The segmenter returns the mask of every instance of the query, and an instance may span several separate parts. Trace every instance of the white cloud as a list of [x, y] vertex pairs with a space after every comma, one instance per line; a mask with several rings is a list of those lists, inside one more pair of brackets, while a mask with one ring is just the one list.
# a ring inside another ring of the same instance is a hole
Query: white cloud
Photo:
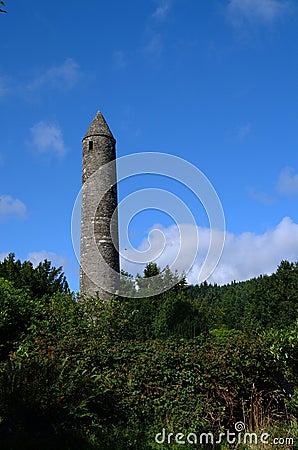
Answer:
[[46, 87], [57, 88], [61, 90], [66, 91], [72, 89], [78, 81], [80, 75], [79, 66], [76, 61], [71, 58], [67, 58], [63, 64], [57, 66], [53, 66], [46, 70], [34, 79], [27, 85], [27, 89], [29, 92], [36, 91]]
[[154, 0], [157, 5], [154, 11], [149, 17], [148, 26], [145, 30], [146, 36], [146, 40], [142, 48], [143, 55], [152, 63], [158, 63], [161, 57], [164, 50], [164, 42], [162, 30], [164, 23], [167, 18], [171, 8], [172, 0]]
[[52, 266], [58, 267], [63, 266], [64, 268], [67, 264], [67, 262], [66, 258], [53, 252], [50, 252], [45, 250], [41, 250], [41, 251], [34, 252], [30, 252], [27, 256], [26, 260], [30, 260], [35, 268], [40, 262], [44, 262], [45, 258], [46, 259], [51, 262]]
[[61, 128], [57, 125], [41, 121], [31, 127], [30, 131], [31, 133], [31, 143], [36, 150], [41, 154], [53, 154], [59, 157], [63, 157], [66, 152], [66, 148], [64, 144], [62, 132]]
[[30, 101], [38, 99], [42, 92], [47, 89], [56, 90], [66, 92], [72, 89], [79, 81], [81, 74], [79, 65], [73, 58], [67, 58], [62, 64], [36, 71], [35, 76], [31, 74], [28, 81], [24, 81], [25, 74], [23, 74], [22, 80], [15, 79], [4, 74], [0, 74], [0, 99], [5, 97], [7, 94], [20, 96], [25, 98]]
[[152, 15], [153, 18], [159, 21], [165, 20], [170, 10], [170, 1], [168, 0], [162, 0], [159, 4], [155, 10]]
[[220, 262], [210, 280], [222, 284], [234, 280], [238, 281], [248, 279], [263, 274], [269, 274], [275, 271], [280, 261], [286, 259], [292, 261], [298, 261], [298, 224], [294, 223], [289, 217], [285, 217], [276, 227], [264, 233], [259, 235], [249, 232], [237, 235], [228, 232], [225, 248]]
[[251, 23], [259, 22], [268, 23], [272, 23], [287, 13], [291, 10], [291, 2], [282, 0], [229, 0], [227, 7], [227, 13], [229, 18], [234, 25], [240, 25], [246, 22]]
[[[275, 271], [280, 262], [285, 259], [292, 261], [298, 261], [298, 224], [294, 223], [289, 217], [285, 217], [276, 227], [262, 234], [258, 234], [247, 232], [238, 235], [228, 232], [226, 236], [226, 240], [224, 250], [221, 258], [215, 270], [208, 280], [210, 283], [225, 284], [235, 280], [237, 281], [244, 280], [264, 274], [269, 274]], [[179, 249], [179, 238], [176, 225], [168, 228], [160, 229], [163, 233], [166, 241], [166, 244], [162, 251], [160, 256], [154, 260], [162, 269], [166, 264], [171, 265]], [[202, 228], [198, 227], [199, 241], [199, 249], [194, 263], [187, 275], [188, 283], [197, 284], [201, 269], [209, 247], [210, 230], [206, 228]], [[186, 235], [190, 237], [184, 245], [185, 265], [183, 268], [183, 257], [180, 261], [180, 265], [177, 268], [180, 272], [187, 268], [188, 262], [188, 253], [192, 250], [194, 243], [194, 230], [189, 229]], [[122, 257], [122, 268], [133, 274], [142, 273], [144, 265], [129, 262]], [[148, 241], [143, 241], [138, 250], [144, 250], [148, 245]], [[218, 237], [215, 233], [215, 238], [220, 237], [218, 232]], [[156, 248], [153, 241], [153, 249]], [[122, 252], [126, 257], [126, 251]], [[194, 225], [187, 225], [191, 228]]]
[[298, 173], [294, 174], [294, 169], [291, 167], [286, 167], [280, 173], [277, 185], [277, 189], [279, 193], [289, 195], [297, 195], [298, 193]]
[[10, 219], [25, 219], [27, 214], [27, 210], [25, 205], [21, 200], [13, 198], [12, 196], [8, 195], [0, 195], [0, 222], [3, 222]]

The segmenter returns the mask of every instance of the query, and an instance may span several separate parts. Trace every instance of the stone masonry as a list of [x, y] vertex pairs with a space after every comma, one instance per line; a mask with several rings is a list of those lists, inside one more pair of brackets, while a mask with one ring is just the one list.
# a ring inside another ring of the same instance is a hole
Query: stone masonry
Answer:
[[[118, 219], [116, 210], [117, 204], [116, 151], [115, 150], [116, 142], [102, 114], [98, 112], [94, 118], [82, 142], [83, 157], [82, 166], [82, 200], [81, 223], [80, 258], [80, 294], [87, 296], [98, 296], [107, 300], [112, 294], [117, 292], [119, 285], [119, 274], [120, 268], [118, 248]], [[108, 169], [100, 170], [103, 166]], [[103, 258], [99, 258], [99, 252]]]

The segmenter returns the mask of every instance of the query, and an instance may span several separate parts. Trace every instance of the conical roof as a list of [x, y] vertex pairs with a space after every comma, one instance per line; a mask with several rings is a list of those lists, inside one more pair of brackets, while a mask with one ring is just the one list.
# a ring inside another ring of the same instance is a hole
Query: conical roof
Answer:
[[104, 118], [100, 111], [98, 111], [93, 120], [85, 135], [83, 139], [87, 138], [87, 137], [99, 135], [108, 137], [114, 140], [116, 140], [115, 139]]

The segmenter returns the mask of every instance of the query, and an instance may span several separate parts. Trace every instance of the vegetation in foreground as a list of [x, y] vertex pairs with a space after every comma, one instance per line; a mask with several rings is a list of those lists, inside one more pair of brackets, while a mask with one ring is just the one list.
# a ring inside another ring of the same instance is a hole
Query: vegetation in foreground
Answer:
[[[273, 439], [279, 439], [278, 448], [297, 448], [298, 380], [298, 332], [297, 309], [298, 265], [283, 260], [275, 274], [221, 287], [204, 283], [199, 286], [187, 286], [183, 279], [172, 289], [158, 296], [142, 298], [112, 298], [109, 303], [96, 299], [82, 299], [70, 292], [61, 268], [55, 269], [47, 260], [34, 269], [30, 262], [21, 263], [11, 254], [0, 265], [0, 435], [1, 449], [132, 449], [136, 450], [166, 448], [271, 449], [277, 447]], [[139, 279], [139, 289], [148, 289], [148, 278], [160, 271], [156, 265], [150, 264]], [[246, 428], [240, 435], [235, 432], [241, 421]], [[252, 434], [244, 441], [244, 432]], [[220, 433], [225, 433], [219, 444]], [[166, 270], [162, 276], [171, 276]]]

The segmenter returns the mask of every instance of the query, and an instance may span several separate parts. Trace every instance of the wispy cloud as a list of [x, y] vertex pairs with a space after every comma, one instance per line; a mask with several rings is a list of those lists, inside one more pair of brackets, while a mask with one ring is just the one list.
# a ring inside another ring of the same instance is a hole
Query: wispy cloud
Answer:
[[144, 34], [143, 43], [141, 47], [134, 51], [129, 51], [117, 50], [112, 53], [112, 62], [115, 69], [120, 70], [125, 69], [128, 65], [131, 59], [140, 51], [143, 57], [145, 57], [152, 64], [158, 63], [163, 53], [164, 47], [163, 29], [165, 24], [164, 23], [167, 19], [172, 6], [172, 0], [154, 0], [155, 8], [151, 14], [147, 18], [146, 24], [144, 24]]
[[241, 141], [251, 133], [252, 128], [251, 123], [250, 124], [249, 122], [244, 125], [239, 127], [236, 131], [235, 133], [236, 139]]
[[62, 131], [60, 127], [56, 124], [40, 121], [31, 127], [30, 131], [31, 133], [31, 144], [39, 154], [53, 155], [59, 157], [63, 157], [67, 151], [64, 143]]
[[142, 49], [143, 54], [146, 59], [150, 62], [154, 64], [159, 63], [164, 50], [164, 42], [163, 29], [165, 25], [165, 22], [168, 17], [172, 4], [172, 0], [154, 0], [157, 5], [153, 13], [149, 16], [147, 26], [145, 32], [146, 39]]
[[169, 13], [171, 5], [171, 1], [169, 0], [163, 0], [158, 2], [158, 5], [152, 15], [152, 18], [156, 20], [161, 21], [165, 20]]
[[264, 23], [271, 24], [292, 10], [292, 2], [285, 0], [229, 0], [226, 9], [227, 15], [228, 17], [234, 25], [241, 25], [245, 23]]
[[28, 92], [35, 92], [40, 90], [44, 88], [53, 88], [65, 91], [72, 89], [78, 81], [80, 76], [80, 68], [78, 64], [73, 58], [68, 58], [60, 65], [53, 66], [45, 70], [37, 76], [27, 84], [26, 88]]
[[39, 263], [44, 261], [45, 259], [51, 262], [53, 266], [58, 267], [63, 266], [64, 268], [67, 264], [67, 261], [65, 257], [54, 252], [46, 251], [47, 250], [43, 250], [39, 251], [31, 252], [27, 255], [26, 259], [32, 262], [33, 266], [37, 266]]
[[[281, 260], [286, 259], [293, 261], [298, 261], [298, 224], [294, 223], [289, 217], [284, 217], [279, 224], [272, 229], [260, 234], [245, 232], [238, 235], [228, 232], [226, 238], [224, 250], [218, 265], [208, 281], [214, 283], [221, 284], [225, 284], [234, 280], [239, 281], [248, 279], [263, 274], [269, 274], [275, 271]], [[174, 261], [175, 257], [179, 252], [180, 241], [177, 226], [173, 226], [166, 228], [160, 228], [163, 234], [165, 244], [160, 255], [156, 260], [157, 264], [162, 268]], [[198, 227], [197, 229], [199, 237], [199, 250], [197, 256], [191, 269], [187, 275], [188, 282], [194, 284], [198, 283], [203, 262], [208, 252], [210, 236], [210, 229]], [[123, 259], [122, 264], [123, 269], [133, 274], [141, 273], [144, 267], [139, 264], [135, 264]], [[191, 231], [192, 225], [187, 225], [189, 228], [186, 236], [189, 236], [189, 242], [185, 242], [186, 248], [192, 249], [193, 243], [193, 236], [196, 230]], [[185, 254], [185, 267], [183, 267], [183, 258], [179, 258], [181, 264], [176, 268], [181, 272], [187, 267], [188, 261], [188, 252], [186, 249]], [[140, 244], [139, 250], [144, 250], [145, 247], [149, 245], [147, 240]], [[158, 248], [158, 242], [151, 242], [152, 249]], [[157, 249], [155, 254], [159, 255]]]
[[34, 68], [34, 75], [31, 73], [23, 74], [21, 80], [15, 77], [10, 77], [4, 73], [0, 74], [0, 100], [8, 95], [24, 98], [30, 101], [38, 99], [45, 91], [49, 90], [54, 91], [67, 92], [74, 88], [80, 79], [81, 75], [81, 71], [77, 62], [71, 58], [67, 58], [62, 64], [49, 67], [42, 70]]
[[277, 189], [279, 193], [287, 195], [297, 195], [298, 193], [298, 173], [294, 173], [294, 168], [290, 167], [285, 167], [280, 173], [277, 185]]
[[147, 43], [144, 47], [143, 51], [145, 56], [151, 60], [155, 60], [153, 61], [159, 60], [162, 54], [163, 50], [163, 42], [162, 37], [160, 33], [156, 33], [152, 35]]
[[247, 190], [251, 198], [264, 205], [271, 205], [275, 203], [275, 199], [265, 192], [261, 191], [258, 190], [253, 187], [249, 187]]
[[27, 214], [27, 210], [26, 206], [21, 200], [11, 197], [13, 196], [3, 194], [1, 195], [0, 196], [0, 222], [4, 222], [8, 220], [15, 219], [20, 219], [22, 220], [26, 218]]

